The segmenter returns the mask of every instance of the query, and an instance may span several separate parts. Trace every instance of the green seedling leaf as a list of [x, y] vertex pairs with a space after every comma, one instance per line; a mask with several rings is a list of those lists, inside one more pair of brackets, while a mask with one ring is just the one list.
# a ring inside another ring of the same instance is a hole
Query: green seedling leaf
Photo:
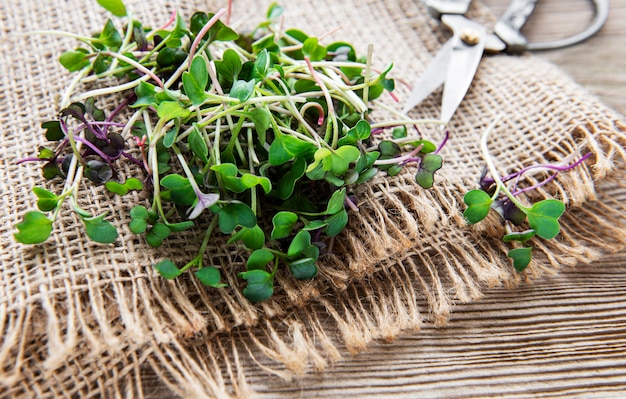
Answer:
[[249, 112], [250, 118], [255, 126], [256, 132], [258, 136], [258, 140], [260, 144], [264, 144], [266, 141], [266, 132], [271, 125], [271, 120], [272, 116], [269, 110], [262, 108], [256, 108]]
[[374, 178], [379, 171], [377, 168], [370, 168], [359, 174], [358, 179], [353, 183], [356, 184], [361, 184], [366, 182]]
[[327, 215], [333, 215], [339, 212], [344, 209], [344, 207], [346, 196], [346, 189], [345, 187], [341, 189], [334, 192], [328, 202], [327, 208], [324, 214]]
[[300, 157], [296, 157], [291, 167], [281, 178], [278, 183], [278, 186], [276, 190], [276, 194], [281, 200], [285, 200], [290, 197], [293, 193], [295, 189], [296, 183], [304, 176], [306, 167], [306, 161]]
[[536, 231], [537, 235], [545, 239], [552, 239], [559, 233], [560, 227], [558, 220], [565, 210], [564, 204], [560, 201], [553, 199], [547, 199], [534, 204], [531, 208], [526, 211], [530, 227]]
[[319, 220], [315, 220], [311, 221], [307, 221], [302, 229], [302, 230], [307, 231], [314, 231], [327, 226], [329, 224], [325, 221]]
[[205, 89], [208, 83], [208, 69], [204, 57], [200, 55], [196, 55], [193, 60], [189, 72], [184, 72], [182, 76], [183, 85], [185, 92], [195, 106], [201, 105], [205, 101], [206, 97]]
[[229, 94], [230, 97], [237, 99], [241, 102], [245, 102], [251, 97], [254, 92], [255, 84], [254, 80], [247, 81], [241, 80], [237, 80], [233, 85]]
[[503, 241], [506, 243], [514, 241], [522, 242], [526, 242], [532, 238], [537, 234], [534, 230], [530, 229], [522, 232], [516, 232], [510, 233], [508, 234], [503, 237]]
[[472, 190], [464, 195], [464, 202], [468, 207], [463, 214], [466, 220], [471, 224], [477, 223], [484, 219], [488, 214], [493, 201], [491, 197], [485, 192], [481, 190]]
[[341, 147], [347, 145], [354, 145], [358, 142], [369, 138], [371, 134], [371, 126], [367, 121], [363, 120], [359, 120], [355, 126], [347, 132], [345, 136], [338, 141], [338, 145]]
[[267, 10], [266, 17], [268, 21], [274, 20], [278, 18], [283, 14], [284, 10], [284, 8], [275, 2], [274, 2], [272, 3], [271, 3]]
[[193, 272], [196, 277], [203, 285], [216, 288], [223, 288], [229, 285], [221, 283], [221, 275], [219, 269], [215, 267], [205, 267]]
[[109, 181], [105, 184], [105, 188], [109, 191], [118, 195], [123, 196], [127, 194], [132, 190], [143, 190], [143, 184], [140, 179], [134, 178], [128, 178], [123, 184], [113, 181]]
[[172, 201], [177, 204], [184, 205], [192, 205], [197, 198], [192, 186], [188, 179], [178, 174], [171, 174], [161, 178], [161, 185], [169, 189], [171, 202]]
[[[156, 58], [157, 64], [161, 67], [165, 68], [172, 67], [178, 67], [187, 59], [188, 53], [185, 51], [175, 47], [166, 47], [159, 51]], [[168, 45], [169, 45], [179, 39], [171, 40], [172, 36], [170, 34], [170, 40], [168, 40]]]
[[259, 176], [252, 174], [248, 173], [244, 173], [241, 178], [241, 181], [244, 187], [248, 189], [257, 186], [257, 185], [262, 187], [265, 193], [265, 194], [269, 194], [272, 189], [272, 185], [270, 180], [266, 177]]
[[46, 129], [45, 135], [47, 140], [52, 141], [59, 141], [65, 138], [65, 135], [58, 120], [51, 120], [53, 121], [48, 121], [41, 124], [42, 128]]
[[247, 281], [247, 285], [243, 291], [243, 295], [252, 302], [257, 303], [268, 299], [272, 296], [274, 291], [273, 280], [273, 276], [269, 273], [263, 270], [251, 270], [243, 273], [239, 273], [239, 277]]
[[140, 81], [138, 85], [135, 89], [135, 93], [137, 98], [132, 107], [151, 106], [156, 106], [156, 102], [155, 98], [156, 94], [156, 86], [146, 82]]
[[187, 230], [191, 228], [195, 225], [193, 221], [183, 221], [185, 222], [173, 223], [168, 223], [167, 225], [171, 232], [179, 232]]
[[308, 280], [314, 278], [318, 274], [318, 270], [315, 259], [311, 258], [305, 258], [289, 263], [289, 268], [290, 272], [295, 279], [300, 280]]
[[172, 146], [176, 141], [179, 131], [178, 123], [174, 128], [170, 129], [165, 135], [162, 142], [164, 147], [167, 148], [171, 148]]
[[318, 39], [315, 37], [308, 37], [303, 44], [302, 51], [305, 56], [308, 56], [311, 61], [318, 61], [322, 60], [326, 57], [327, 51], [326, 47], [319, 45]]
[[157, 113], [158, 117], [167, 121], [172, 119], [179, 118], [185, 119], [192, 113], [189, 109], [181, 105], [177, 102], [171, 101], [164, 101], [159, 104], [157, 108]]
[[105, 46], [114, 50], [116, 50], [121, 46], [122, 42], [122, 37], [115, 27], [112, 21], [109, 18], [106, 23], [104, 28], [98, 37], [98, 41]]
[[32, 190], [38, 198], [37, 206], [41, 211], [46, 212], [54, 210], [58, 207], [60, 198], [53, 193], [43, 188], [39, 187], [33, 187]]
[[293, 239], [288, 249], [288, 256], [291, 258], [298, 258], [311, 244], [311, 237], [309, 232], [305, 230], [300, 230]]
[[50, 235], [52, 231], [52, 221], [46, 217], [46, 215], [38, 211], [30, 211], [25, 214], [23, 222], [17, 224], [18, 233], [14, 234], [15, 239], [19, 242], [25, 244], [38, 244], [44, 242]]
[[251, 228], [243, 227], [228, 240], [228, 244], [241, 240], [248, 249], [255, 250], [259, 249], [263, 247], [265, 243], [265, 234], [261, 228], [257, 225]]
[[124, 4], [121, 0], [97, 0], [98, 4], [114, 15], [120, 17], [126, 16], [127, 14], [126, 8]]
[[254, 69], [257, 74], [262, 78], [266, 77], [267, 72], [270, 67], [270, 57], [267, 49], [264, 49], [257, 54], [257, 58], [254, 63]]
[[244, 227], [253, 228], [257, 223], [256, 216], [252, 210], [248, 205], [241, 203], [230, 203], [222, 208], [219, 213], [219, 228], [222, 233], [229, 234], [239, 225]]
[[317, 148], [314, 144], [299, 139], [289, 135], [283, 134], [279, 132], [275, 132], [276, 135], [270, 147], [269, 154], [269, 161], [272, 165], [277, 166], [281, 165], [297, 157], [301, 157], [305, 159], [309, 158], [316, 152]]
[[206, 164], [208, 161], [208, 147], [206, 142], [196, 126], [194, 124], [194, 128], [190, 134], [188, 138], [188, 143], [190, 148], [195, 155]]
[[415, 177], [417, 182], [421, 187], [426, 189], [432, 187], [434, 183], [434, 173], [440, 169], [441, 169], [443, 163], [443, 159], [440, 155], [434, 154], [428, 154], [423, 157], [418, 171]]
[[132, 232], [136, 234], [140, 234], [144, 233], [147, 227], [149, 217], [149, 213], [145, 207], [141, 205], [137, 205], [131, 209], [130, 213], [131, 221], [129, 224], [129, 228]]
[[516, 248], [509, 251], [507, 255], [508, 257], [513, 259], [513, 266], [518, 272], [522, 272], [527, 267], [530, 262], [532, 258], [531, 251], [532, 253], [532, 247], [524, 247], [522, 248]]
[[401, 127], [397, 127], [392, 130], [392, 137], [395, 139], [399, 139], [407, 137], [407, 133], [408, 134], [406, 126], [399, 126]]
[[246, 188], [242, 182], [240, 177], [237, 177], [238, 171], [237, 166], [233, 164], [229, 163], [222, 163], [224, 164], [213, 165], [210, 169], [214, 171], [220, 175], [221, 181], [223, 187], [231, 191], [236, 193], [240, 193], [245, 192]]
[[160, 275], [166, 279], [171, 280], [181, 275], [182, 272], [171, 260], [167, 259], [158, 263], [155, 268]]
[[239, 55], [236, 51], [232, 49], [227, 49], [223, 54], [222, 60], [215, 61], [215, 66], [216, 72], [220, 79], [222, 79], [229, 83], [236, 82], [242, 69], [242, 63], [241, 59]]
[[298, 217], [295, 213], [288, 211], [281, 211], [276, 214], [272, 219], [273, 229], [271, 233], [271, 238], [275, 240], [287, 237], [291, 232], [295, 226], [298, 221]]
[[274, 254], [267, 249], [262, 248], [254, 251], [251, 253], [247, 261], [247, 267], [246, 265], [248, 271], [253, 270], [265, 270], [266, 265], [274, 260]]
[[378, 145], [378, 149], [380, 153], [382, 159], [387, 159], [395, 157], [399, 155], [403, 151], [398, 144], [392, 141], [386, 140], [382, 140]]
[[79, 214], [85, 226], [87, 236], [94, 241], [101, 243], [114, 243], [118, 236], [116, 228], [109, 222], [104, 219], [106, 214], [93, 217], [85, 217]]
[[77, 49], [76, 51], [66, 51], [60, 56], [59, 61], [63, 67], [65, 67], [68, 71], [73, 72], [78, 71], [84, 68], [89, 65], [89, 60], [88, 55], [85, 51], [81, 51]]
[[155, 223], [150, 231], [146, 235], [146, 240], [150, 246], [155, 247], [159, 247], [163, 242], [169, 236], [171, 232], [170, 228], [166, 225], [162, 223]]
[[348, 215], [347, 210], [343, 209], [335, 214], [329, 217], [325, 220], [327, 224], [326, 229], [326, 236], [330, 237], [338, 235], [346, 226], [348, 222]]

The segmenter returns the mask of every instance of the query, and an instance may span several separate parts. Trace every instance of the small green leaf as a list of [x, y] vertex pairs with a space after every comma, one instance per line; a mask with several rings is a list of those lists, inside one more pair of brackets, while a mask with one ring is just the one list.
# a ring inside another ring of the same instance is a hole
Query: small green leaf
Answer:
[[45, 216], [42, 212], [36, 211], [30, 211], [25, 214], [24, 221], [17, 225], [18, 233], [13, 234], [16, 240], [24, 244], [36, 244], [44, 242], [50, 235], [52, 231], [52, 221]]
[[127, 14], [126, 8], [121, 0], [97, 0], [98, 4], [99, 4], [104, 8], [116, 16], [121, 17], [126, 16]]
[[131, 107], [136, 107], [152, 105], [156, 105], [155, 99], [156, 91], [156, 86], [146, 82], [140, 81], [138, 85], [135, 89], [135, 93], [137, 98]]
[[443, 163], [443, 159], [440, 155], [436, 154], [428, 154], [423, 157], [418, 171], [415, 177], [418, 184], [423, 188], [431, 188], [434, 184], [434, 173], [440, 169], [441, 169]]
[[281, 177], [278, 183], [278, 186], [276, 190], [276, 194], [280, 199], [285, 200], [290, 197], [293, 193], [295, 189], [296, 183], [304, 176], [306, 167], [306, 161], [301, 157], [296, 157], [293, 162], [290, 169]]
[[84, 217], [79, 214], [85, 226], [87, 236], [94, 241], [101, 243], [114, 243], [118, 236], [116, 228], [108, 221], [104, 220], [105, 214], [93, 217]]
[[241, 102], [244, 102], [250, 98], [254, 92], [255, 84], [254, 80], [247, 81], [241, 80], [237, 80], [233, 85], [229, 94], [230, 97], [237, 99]]
[[560, 227], [558, 220], [565, 210], [565, 205], [560, 201], [553, 199], [547, 199], [534, 204], [530, 209], [526, 211], [530, 227], [536, 231], [537, 235], [545, 239], [552, 239], [559, 233]]
[[[159, 51], [156, 60], [158, 65], [165, 68], [170, 67], [178, 67], [186, 60], [188, 56], [187, 52], [178, 48], [172, 47], [166, 47]], [[167, 41], [169, 46], [171, 41], [172, 37], [170, 33], [170, 40]]]
[[60, 56], [59, 61], [63, 67], [65, 67], [68, 71], [73, 72], [78, 71], [89, 65], [89, 60], [86, 53], [82, 51], [66, 51]]
[[327, 51], [326, 47], [319, 45], [318, 39], [315, 37], [308, 37], [303, 44], [302, 51], [305, 56], [308, 56], [311, 61], [318, 61], [322, 60], [326, 57]]
[[398, 139], [407, 137], [407, 130], [406, 126], [401, 126], [393, 129], [392, 133], [392, 137], [395, 139]]
[[264, 49], [257, 54], [257, 58], [254, 63], [254, 68], [257, 74], [262, 78], [264, 78], [270, 66], [270, 58], [267, 49]]
[[344, 209], [345, 200], [347, 195], [346, 193], [346, 189], [345, 187], [341, 189], [334, 192], [328, 202], [327, 208], [324, 214], [329, 215], [333, 215], [339, 212]]
[[273, 276], [269, 273], [263, 270], [251, 270], [243, 273], [239, 273], [239, 277], [247, 281], [247, 285], [243, 291], [243, 295], [252, 302], [260, 302], [266, 300], [272, 296], [274, 291], [273, 280]]
[[128, 226], [131, 231], [136, 234], [140, 234], [144, 233], [147, 227], [149, 217], [149, 213], [145, 207], [141, 205], [137, 205], [131, 209], [130, 213], [131, 221]]
[[281, 211], [276, 214], [272, 219], [273, 229], [271, 233], [271, 238], [275, 240], [287, 237], [291, 232], [295, 226], [298, 220], [298, 216], [294, 213], [289, 211]]
[[65, 134], [62, 129], [59, 120], [51, 120], [53, 121], [48, 121], [41, 124], [42, 128], [46, 129], [45, 135], [47, 140], [52, 141], [57, 141], [61, 140], [65, 138]]
[[263, 247], [265, 243], [265, 234], [261, 228], [257, 224], [253, 228], [243, 227], [227, 241], [230, 244], [240, 239], [248, 249], [255, 250], [259, 249]]
[[159, 104], [157, 108], [157, 113], [158, 117], [167, 121], [172, 119], [179, 118], [185, 119], [191, 114], [190, 110], [182, 106], [178, 102], [170, 101], [164, 101]]
[[484, 219], [488, 214], [493, 200], [487, 193], [481, 190], [472, 190], [464, 195], [464, 202], [468, 207], [463, 214], [466, 220], [471, 224], [477, 223]]
[[59, 197], [53, 193], [43, 188], [39, 187], [33, 187], [32, 190], [38, 198], [37, 206], [41, 211], [46, 212], [51, 211], [57, 208], [59, 203]]
[[291, 258], [296, 258], [304, 252], [311, 244], [311, 237], [309, 232], [304, 230], [300, 230], [293, 239], [288, 249], [288, 256]]
[[513, 232], [508, 234], [503, 237], [503, 242], [507, 243], [512, 241], [525, 242], [529, 240], [534, 237], [537, 233], [533, 230], [532, 229], [521, 232]]
[[221, 277], [219, 269], [215, 267], [204, 267], [194, 272], [194, 274], [203, 285], [216, 288], [222, 288], [227, 286], [227, 284], [220, 283]]
[[170, 198], [175, 203], [183, 205], [189, 205], [193, 204], [197, 197], [188, 179], [178, 174], [169, 174], [161, 179], [161, 185], [170, 189]]
[[311, 258], [305, 258], [289, 263], [289, 268], [292, 276], [298, 280], [308, 280], [314, 278], [318, 273], [318, 269], [315, 262], [315, 259]]
[[179, 276], [182, 272], [171, 260], [167, 259], [158, 263], [155, 268], [160, 275], [166, 279], [171, 280]]
[[271, 125], [271, 119], [272, 117], [271, 112], [264, 108], [256, 108], [249, 112], [250, 118], [253, 122], [255, 126], [256, 131], [259, 138], [259, 143], [264, 144], [266, 140], [266, 132]]
[[317, 147], [316, 145], [289, 135], [283, 134], [279, 132], [275, 132], [275, 137], [270, 147], [269, 154], [269, 163], [275, 166], [279, 166], [297, 157], [301, 157], [306, 159], [316, 153]]
[[255, 175], [248, 173], [244, 173], [241, 178], [241, 181], [244, 187], [249, 188], [254, 187], [258, 185], [262, 187], [265, 193], [268, 194], [272, 190], [272, 186], [270, 178]]
[[248, 205], [241, 203], [230, 203], [222, 208], [219, 213], [219, 227], [221, 232], [225, 234], [229, 234], [239, 225], [250, 228], [254, 227], [257, 223], [256, 216], [252, 210]]
[[272, 3], [271, 3], [267, 10], [266, 17], [266, 19], [270, 21], [278, 18], [283, 14], [284, 10], [284, 8], [275, 2], [274, 2]]
[[249, 257], [247, 261], [247, 267], [246, 265], [248, 271], [253, 270], [265, 270], [266, 265], [274, 260], [274, 254], [267, 249], [262, 248], [252, 252]]
[[242, 64], [241, 59], [239, 55], [236, 51], [232, 49], [228, 49], [223, 53], [222, 60], [215, 61], [215, 66], [216, 72], [221, 80], [222, 79], [230, 83], [237, 81], [239, 74], [242, 69]]
[[151, 229], [146, 236], [146, 240], [150, 246], [155, 247], [162, 245], [163, 241], [169, 236], [171, 232], [170, 228], [166, 225], [162, 223], [155, 223]]
[[513, 249], [508, 252], [507, 256], [513, 259], [513, 265], [515, 269], [519, 272], [523, 271], [527, 267], [530, 262], [532, 258], [532, 247], [525, 247], [521, 248], [517, 248]]
[[188, 138], [188, 143], [190, 148], [195, 155], [206, 164], [208, 161], [208, 147], [206, 142], [196, 126], [194, 124], [194, 128], [191, 132]]
[[98, 37], [98, 41], [105, 46], [112, 49], [117, 50], [122, 43], [122, 37], [115, 27], [112, 21], [109, 18], [106, 23], [104, 28]]
[[109, 181], [105, 183], [105, 187], [108, 191], [112, 192], [121, 196], [125, 195], [132, 190], [143, 190], [143, 184], [140, 179], [134, 178], [128, 178], [123, 184], [113, 181]]
[[168, 223], [167, 226], [170, 230], [172, 232], [179, 232], [187, 230], [191, 228], [195, 225], [194, 222], [189, 220], [190, 221], [186, 221], [177, 223]]
[[329, 217], [325, 220], [328, 224], [326, 228], [326, 236], [331, 237], [337, 235], [345, 228], [348, 222], [348, 215], [347, 210], [343, 209], [335, 214]]

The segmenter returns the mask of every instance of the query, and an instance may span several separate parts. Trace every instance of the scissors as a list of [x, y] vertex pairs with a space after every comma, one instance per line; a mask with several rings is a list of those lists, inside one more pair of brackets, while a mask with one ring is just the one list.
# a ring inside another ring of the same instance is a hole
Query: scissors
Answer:
[[561, 48], [578, 43], [594, 35], [604, 24], [608, 16], [609, 8], [609, 0], [592, 0], [595, 7], [595, 17], [584, 31], [570, 37], [556, 41], [539, 43], [529, 43], [521, 33], [520, 30], [534, 10], [537, 0], [512, 0], [505, 12], [495, 25], [493, 33], [488, 33], [484, 26], [465, 17], [465, 15], [472, 0], [423, 0], [430, 14], [439, 20], [451, 30], [453, 35], [441, 48], [425, 71], [409, 97], [403, 111], [404, 114], [420, 103], [442, 84], [444, 85], [440, 120], [447, 125], [462, 101], [472, 82], [484, 51], [493, 52], [519, 53], [525, 51], [545, 50]]

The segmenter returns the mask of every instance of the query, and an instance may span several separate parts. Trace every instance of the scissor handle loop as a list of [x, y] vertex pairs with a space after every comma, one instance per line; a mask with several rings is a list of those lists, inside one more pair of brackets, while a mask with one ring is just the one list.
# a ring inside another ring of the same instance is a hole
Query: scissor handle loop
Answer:
[[598, 32], [603, 26], [608, 18], [609, 10], [609, 0], [591, 0], [595, 8], [595, 16], [587, 28], [581, 32], [567, 38], [552, 41], [532, 43], [527, 43], [524, 49], [531, 51], [540, 51], [557, 49], [567, 47], [581, 42], [589, 38]]

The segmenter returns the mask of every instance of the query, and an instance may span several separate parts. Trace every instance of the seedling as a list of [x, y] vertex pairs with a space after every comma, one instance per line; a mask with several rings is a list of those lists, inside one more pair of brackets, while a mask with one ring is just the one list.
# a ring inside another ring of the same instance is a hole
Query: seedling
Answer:
[[[355, 187], [385, 173], [392, 176], [404, 168], [415, 168], [417, 182], [424, 187], [432, 187], [435, 173], [443, 164], [436, 145], [425, 139], [408, 138], [406, 126], [437, 122], [428, 120], [374, 121], [369, 113], [372, 102], [395, 87], [390, 75], [391, 64], [380, 73], [373, 73], [371, 50], [366, 57], [358, 57], [353, 46], [343, 41], [324, 45], [320, 39], [296, 29], [283, 29], [277, 24], [284, 9], [272, 3], [263, 22], [249, 34], [239, 34], [220, 20], [227, 11], [195, 13], [187, 20], [178, 12], [166, 26], [154, 30], [134, 19], [120, 0], [97, 0], [111, 15], [100, 32], [85, 36], [64, 32], [47, 32], [78, 39], [80, 45], [60, 55], [60, 63], [74, 75], [62, 99], [59, 117], [41, 124], [51, 145], [22, 162], [41, 163], [45, 179], [66, 181], [59, 194], [41, 187], [34, 188], [39, 210], [26, 213], [14, 238], [30, 245], [46, 241], [67, 199], [84, 224], [88, 238], [103, 243], [115, 242], [118, 233], [105, 214], [93, 215], [77, 206], [78, 190], [86, 183], [105, 186], [109, 195], [143, 199], [130, 206], [129, 231], [144, 236], [147, 244], [156, 248], [183, 229], [199, 232], [202, 242], [195, 258], [181, 266], [166, 258], [154, 267], [165, 279], [173, 279], [189, 270], [204, 286], [223, 287], [218, 267], [204, 264], [205, 252], [216, 233], [230, 236], [228, 242], [247, 254], [246, 270], [235, 271], [248, 284], [242, 293], [253, 302], [265, 300], [273, 294], [275, 275], [282, 267], [298, 280], [315, 278], [323, 241], [340, 234], [358, 208], [349, 195]], [[381, 141], [371, 136], [393, 128], [392, 138]], [[119, 104], [111, 110], [98, 107], [115, 101]]]
[[[530, 264], [532, 257], [532, 247], [527, 245], [536, 236], [547, 240], [555, 238], [560, 232], [559, 219], [565, 211], [565, 206], [561, 201], [554, 199], [546, 199], [528, 206], [524, 205], [518, 196], [542, 186], [553, 180], [559, 172], [570, 170], [582, 164], [591, 154], [587, 154], [574, 163], [567, 165], [534, 165], [504, 177], [499, 176], [489, 152], [487, 145], [489, 136], [497, 122], [497, 120], [486, 129], [481, 138], [481, 150], [487, 165], [487, 172], [480, 180], [480, 189], [472, 190], [465, 194], [464, 201], [467, 206], [464, 212], [464, 216], [468, 223], [475, 224], [485, 219], [491, 210], [496, 211], [501, 217], [504, 222], [507, 233], [503, 238], [504, 243], [518, 243], [521, 247], [512, 248], [507, 254], [513, 261], [513, 265], [516, 270], [521, 272]], [[519, 182], [526, 172], [537, 169], [554, 172], [547, 178], [533, 185], [522, 189], [517, 188]], [[517, 226], [527, 223], [530, 229], [519, 232], [513, 231], [513, 226]], [[513, 189], [509, 188], [506, 183], [514, 181]]]

